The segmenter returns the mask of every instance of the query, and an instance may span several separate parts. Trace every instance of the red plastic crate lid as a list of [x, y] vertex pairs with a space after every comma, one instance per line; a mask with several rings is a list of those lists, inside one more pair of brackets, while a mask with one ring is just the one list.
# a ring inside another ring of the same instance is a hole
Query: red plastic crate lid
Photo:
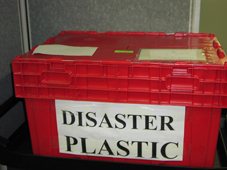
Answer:
[[177, 63], [181, 62], [192, 63], [215, 64], [224, 65], [227, 59], [223, 49], [217, 39], [213, 34], [195, 33], [178, 33], [172, 34], [148, 32], [149, 33], [141, 32], [113, 32], [99, 33], [91, 31], [84, 32], [82, 31], [62, 31], [60, 34], [47, 40], [44, 44], [36, 46], [29, 52], [21, 56], [21, 58], [28, 59], [49, 59], [81, 61], [113, 61], [140, 62]]
[[136, 103], [166, 105], [195, 106], [227, 108], [227, 64], [226, 64], [227, 57], [214, 34], [180, 33], [171, 34], [161, 33], [129, 32], [110, 32], [102, 33], [92, 32], [64, 31], [56, 36], [49, 39], [43, 44], [35, 47], [29, 52], [21, 56], [16, 57], [12, 63], [14, 77], [15, 93], [17, 97], [30, 98], [62, 99], [66, 100], [95, 101], [123, 103]]

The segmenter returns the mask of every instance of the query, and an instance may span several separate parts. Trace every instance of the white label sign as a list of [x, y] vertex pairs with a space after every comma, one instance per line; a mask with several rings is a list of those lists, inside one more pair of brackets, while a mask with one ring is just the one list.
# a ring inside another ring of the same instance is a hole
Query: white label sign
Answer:
[[59, 143], [59, 149], [60, 153], [83, 155], [99, 156], [123, 158], [143, 159], [150, 160], [179, 161], [183, 160], [184, 120], [185, 122], [185, 107], [181, 106], [167, 106], [155, 105], [133, 104], [106, 103], [100, 102], [88, 102], [76, 101], [56, 100], [55, 102]]
[[202, 61], [206, 61], [206, 59], [205, 55], [201, 49], [141, 49], [141, 52], [139, 57], [138, 60], [177, 60], [184, 61], [191, 60]]

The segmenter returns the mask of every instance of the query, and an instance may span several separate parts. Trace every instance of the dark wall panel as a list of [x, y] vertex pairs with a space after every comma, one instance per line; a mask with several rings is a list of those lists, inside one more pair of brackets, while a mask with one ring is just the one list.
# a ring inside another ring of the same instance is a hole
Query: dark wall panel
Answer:
[[[11, 68], [11, 63], [12, 59], [21, 54], [22, 50], [21, 47], [20, 24], [19, 25], [18, 0], [0, 0], [0, 38], [0, 95], [0, 105], [14, 94], [13, 91], [13, 84]], [[0, 120], [0, 135], [7, 138], [11, 135], [24, 120], [24, 117], [22, 104], [19, 104], [11, 110], [4, 116]]]
[[0, 31], [0, 83], [0, 91], [1, 89], [0, 104], [1, 104], [7, 99], [11, 96], [13, 95], [13, 89], [11, 71], [11, 62], [14, 57], [21, 54], [21, 43], [20, 30], [19, 23], [18, 6], [18, 2], [15, 0], [0, 0]]

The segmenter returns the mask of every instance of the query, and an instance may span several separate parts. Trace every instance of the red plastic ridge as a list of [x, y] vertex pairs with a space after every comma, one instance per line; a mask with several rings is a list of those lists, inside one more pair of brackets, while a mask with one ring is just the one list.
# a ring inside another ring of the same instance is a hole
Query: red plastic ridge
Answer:
[[178, 32], [173, 35], [175, 36], [187, 36], [187, 33], [182, 33]]
[[225, 62], [224, 67], [226, 70], [227, 68], [227, 62]]
[[146, 35], [146, 33], [144, 32], [127, 32], [124, 34], [129, 35]]
[[223, 48], [219, 48], [217, 51], [217, 54], [219, 58], [224, 58], [225, 56], [225, 54], [223, 50], [221, 49]]
[[109, 35], [124, 35], [125, 33], [126, 32], [122, 32], [118, 31], [120, 32], [116, 31], [117, 32], [113, 31], [107, 31], [106, 34]]
[[11, 61], [13, 62], [19, 62], [21, 58], [20, 54], [19, 56], [18, 56]]
[[164, 32], [147, 32], [146, 35], [157, 36], [165, 36], [167, 34]]
[[197, 37], [207, 37], [209, 35], [206, 33], [188, 33], [188, 36]]
[[214, 41], [213, 40], [213, 44], [214, 48], [220, 48], [221, 47], [219, 43], [220, 42]]
[[66, 34], [66, 31], [61, 31], [59, 34], [64, 35], [62, 34]]
[[[206, 37], [208, 36], [214, 39], [215, 35], [211, 33], [209, 35], [206, 33], [195, 33], [179, 32], [173, 33], [157, 32], [137, 32], [125, 31], [127, 32], [119, 31], [109, 31], [105, 32], [89, 31], [62, 31], [61, 30], [60, 35], [67, 34], [86, 34], [84, 33], [91, 35], [103, 34], [112, 35], [125, 35], [123, 34], [130, 35], [141, 35], [158, 36], [170, 36], [183, 37], [187, 36], [194, 37]], [[48, 44], [48, 39], [47, 42]]]
[[67, 31], [68, 34], [85, 34], [85, 31]]
[[209, 37], [213, 38], [216, 37], [214, 34], [210, 33], [209, 32]]
[[55, 37], [52, 37], [48, 39], [45, 41], [45, 44], [48, 44], [55, 41]]
[[97, 31], [86, 31], [86, 34], [91, 35], [97, 35], [98, 34]]

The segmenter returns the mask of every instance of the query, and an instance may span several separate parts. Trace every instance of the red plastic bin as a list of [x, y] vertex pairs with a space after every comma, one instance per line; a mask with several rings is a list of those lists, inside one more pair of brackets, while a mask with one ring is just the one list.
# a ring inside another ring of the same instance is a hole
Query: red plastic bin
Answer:
[[[74, 54], [63, 54], [61, 50], [59, 54], [56, 53], [57, 49], [41, 52], [36, 50], [42, 45], [34, 47], [31, 51], [23, 55], [16, 57], [12, 62], [15, 92], [16, 97], [25, 98], [27, 113], [31, 136], [33, 150], [34, 154], [47, 156], [74, 157], [88, 159], [141, 163], [199, 167], [212, 167], [214, 162], [219, 125], [220, 120], [221, 108], [227, 108], [227, 58], [216, 37], [212, 34], [181, 33], [169, 34], [162, 33], [128, 32], [108, 32], [104, 33], [76, 31], [64, 31], [57, 35], [47, 40], [42, 46], [53, 48], [47, 45], [60, 45], [59, 48], [66, 48], [69, 52], [71, 47], [79, 47]], [[57, 131], [55, 100], [79, 101], [86, 101], [114, 103], [181, 106], [185, 106], [185, 113], [183, 161], [167, 161], [106, 157], [87, 155], [76, 155], [59, 153], [58, 129]]]

